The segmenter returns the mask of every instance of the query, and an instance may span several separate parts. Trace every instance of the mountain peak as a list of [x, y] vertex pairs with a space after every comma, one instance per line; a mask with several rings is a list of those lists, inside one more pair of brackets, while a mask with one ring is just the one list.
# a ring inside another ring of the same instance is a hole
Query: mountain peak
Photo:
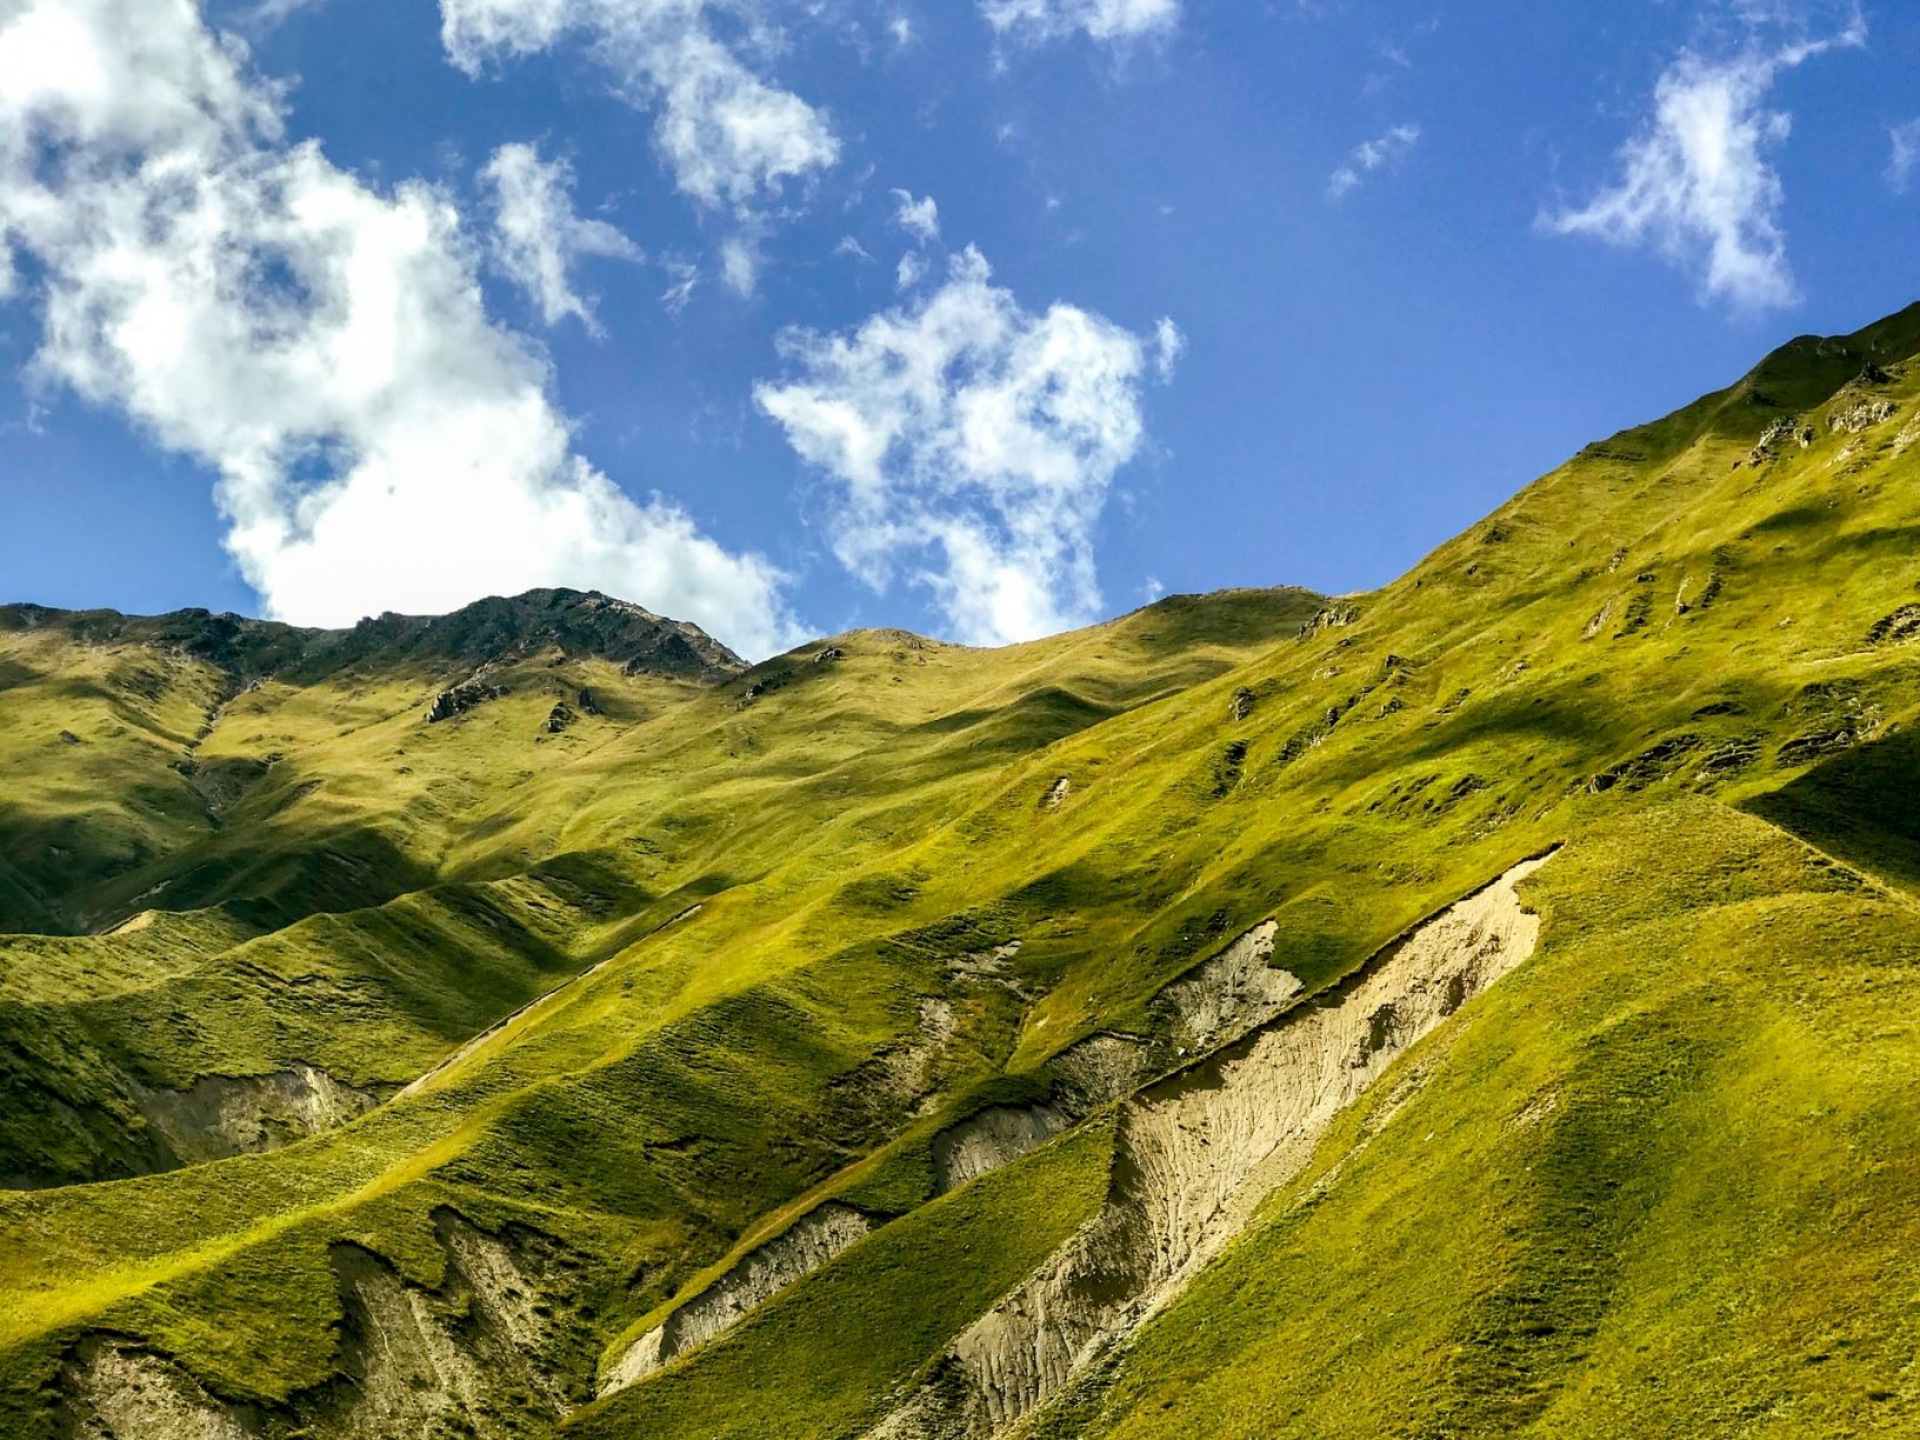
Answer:
[[439, 616], [412, 616], [388, 612], [343, 630], [314, 629], [191, 608], [145, 618], [108, 610], [68, 611], [32, 604], [0, 605], [0, 630], [58, 629], [83, 642], [144, 644], [190, 654], [247, 679], [274, 673], [311, 679], [349, 665], [377, 659], [451, 662], [473, 668], [556, 648], [572, 659], [597, 658], [624, 664], [629, 674], [648, 673], [712, 684], [747, 669], [745, 660], [695, 625], [659, 616], [639, 605], [591, 591], [549, 587], [510, 597], [488, 597]]

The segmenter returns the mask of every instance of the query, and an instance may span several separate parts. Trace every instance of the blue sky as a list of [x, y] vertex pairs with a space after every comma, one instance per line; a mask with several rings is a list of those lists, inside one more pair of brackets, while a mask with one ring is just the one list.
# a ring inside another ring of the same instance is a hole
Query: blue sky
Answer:
[[384, 609], [433, 610], [539, 583], [598, 587], [700, 624], [754, 655], [811, 634], [882, 623], [991, 644], [1118, 614], [1164, 592], [1293, 582], [1336, 593], [1381, 584], [1580, 446], [1727, 382], [1792, 334], [1849, 330], [1920, 298], [1920, 9], [1829, 0], [1483, 0], [1475, 5], [1221, 0], [256, 0], [0, 0], [0, 491], [0, 588], [8, 599], [150, 611], [194, 604], [335, 625]]

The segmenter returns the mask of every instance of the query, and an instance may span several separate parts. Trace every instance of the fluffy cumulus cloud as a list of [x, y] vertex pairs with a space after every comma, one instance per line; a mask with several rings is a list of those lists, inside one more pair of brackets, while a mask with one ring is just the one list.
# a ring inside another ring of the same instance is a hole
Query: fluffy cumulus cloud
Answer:
[[331, 164], [316, 144], [285, 142], [277, 90], [250, 75], [242, 47], [207, 30], [192, 0], [0, 0], [0, 245], [20, 256], [14, 298], [39, 308], [45, 333], [34, 364], [39, 377], [129, 416], [162, 444], [213, 467], [231, 554], [274, 616], [337, 625], [386, 608], [427, 613], [540, 584], [593, 585], [701, 623], [743, 649], [765, 652], [789, 638], [777, 572], [761, 559], [726, 552], [668, 500], [636, 503], [574, 453], [568, 424], [552, 403], [543, 356], [487, 318], [477, 281], [478, 249], [446, 194], [418, 182], [380, 192]]
[[998, 33], [1033, 43], [1059, 40], [1081, 33], [1100, 41], [1121, 42], [1170, 33], [1177, 27], [1181, 16], [1181, 0], [980, 0], [980, 9], [990, 26]]
[[1378, 137], [1362, 143], [1353, 150], [1348, 163], [1335, 171], [1329, 180], [1329, 197], [1338, 201], [1363, 183], [1366, 176], [1402, 159], [1414, 149], [1422, 134], [1417, 124], [1403, 124], [1391, 128]]
[[[1817, 55], [1865, 43], [1865, 25], [1855, 10], [1838, 31], [1822, 39], [1795, 38], [1770, 45], [1756, 33], [1739, 53], [1720, 60], [1685, 52], [1659, 77], [1651, 117], [1619, 153], [1620, 177], [1584, 206], [1545, 215], [1541, 225], [1552, 234], [1593, 236], [1621, 247], [1651, 246], [1697, 276], [1702, 296], [1750, 312], [1793, 306], [1799, 297], [1781, 222], [1785, 191], [1770, 157], [1790, 137], [1791, 117], [1766, 103], [1779, 76]], [[1805, 24], [1796, 7], [1748, 7], [1739, 12], [1751, 25]]]
[[783, 185], [833, 165], [840, 147], [826, 116], [798, 96], [766, 81], [742, 58], [741, 46], [723, 41], [714, 21], [724, 15], [750, 31], [762, 20], [753, 0], [441, 0], [443, 43], [454, 64], [477, 76], [491, 64], [544, 51], [575, 37], [592, 48], [625, 99], [656, 114], [655, 142], [679, 189], [701, 205], [754, 216], [778, 197]]
[[832, 545], [839, 559], [867, 584], [881, 590], [901, 576], [930, 588], [958, 639], [994, 645], [1032, 638], [1091, 620], [1100, 602], [1094, 563], [1094, 531], [1114, 476], [1142, 445], [1141, 391], [1150, 372], [1169, 373], [1181, 345], [1170, 323], [1149, 339], [1067, 304], [1029, 313], [1008, 290], [994, 285], [985, 259], [971, 246], [953, 259], [943, 284], [906, 306], [875, 315], [849, 334], [790, 333], [783, 344], [794, 375], [756, 388], [757, 404], [782, 427], [798, 455], [833, 482]]
[[646, 258], [640, 248], [612, 224], [577, 216], [571, 199], [573, 175], [565, 160], [544, 161], [534, 145], [508, 144], [497, 150], [479, 175], [492, 209], [494, 228], [492, 252], [499, 269], [528, 295], [547, 325], [556, 325], [571, 315], [593, 333], [601, 333], [591, 301], [576, 292], [571, 274], [580, 258], [598, 256], [638, 263]]

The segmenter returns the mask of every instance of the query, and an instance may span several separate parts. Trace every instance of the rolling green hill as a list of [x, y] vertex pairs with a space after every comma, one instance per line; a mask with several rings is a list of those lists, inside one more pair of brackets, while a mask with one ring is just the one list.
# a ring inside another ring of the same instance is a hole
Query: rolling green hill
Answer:
[[1731, 388], [1583, 452], [1381, 591], [1335, 598], [1282, 589], [1172, 598], [1095, 629], [993, 652], [863, 630], [749, 668], [699, 632], [603, 597], [554, 591], [325, 633], [223, 617], [0, 610], [0, 1151], [0, 1433], [25, 1437], [808, 1436], [1824, 1436], [1920, 1430], [1920, 754], [1920, 306], [1847, 338], [1792, 342]]

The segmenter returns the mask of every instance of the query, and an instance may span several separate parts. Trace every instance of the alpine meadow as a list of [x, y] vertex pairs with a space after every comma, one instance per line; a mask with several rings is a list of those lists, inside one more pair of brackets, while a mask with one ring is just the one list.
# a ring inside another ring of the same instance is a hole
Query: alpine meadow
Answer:
[[595, 1440], [1309, 1437], [1829, 1437], [1920, 1434], [1920, 305], [1846, 337], [1794, 339], [1729, 388], [1585, 449], [1380, 590], [1334, 596], [1283, 587], [1164, 597], [1120, 618], [1029, 642], [976, 649], [896, 629], [856, 629], [750, 665], [701, 629], [598, 591], [551, 588], [331, 631], [190, 610], [149, 618], [14, 603], [0, 612], [0, 1427], [7, 1440]]

